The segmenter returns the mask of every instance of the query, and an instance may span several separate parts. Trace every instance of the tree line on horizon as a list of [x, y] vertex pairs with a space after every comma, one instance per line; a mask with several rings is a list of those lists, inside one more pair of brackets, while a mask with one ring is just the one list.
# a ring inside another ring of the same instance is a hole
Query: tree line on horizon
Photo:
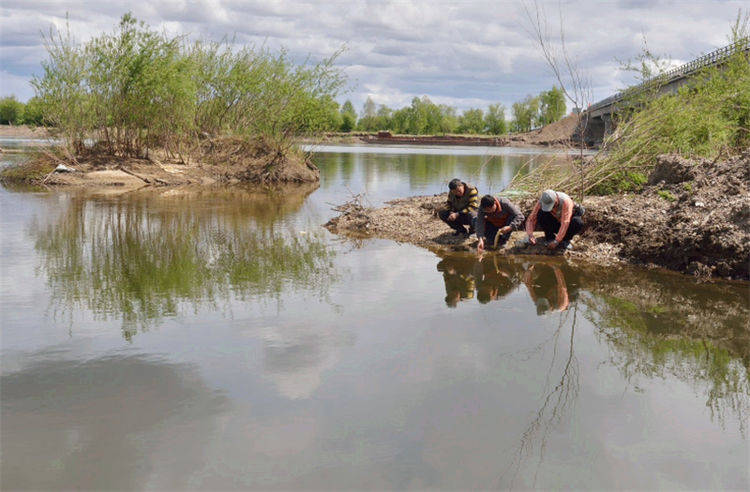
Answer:
[[436, 104], [430, 100], [428, 96], [414, 97], [410, 105], [399, 109], [393, 109], [383, 104], [378, 105], [368, 96], [359, 115], [349, 99], [339, 108], [334, 101], [337, 111], [329, 116], [328, 131], [350, 132], [355, 131], [369, 132], [388, 131], [398, 134], [430, 135], [435, 134], [475, 134], [500, 135], [512, 132], [525, 132], [557, 121], [565, 115], [566, 109], [564, 94], [560, 88], [555, 86], [535, 96], [530, 95], [521, 101], [513, 103], [510, 109], [510, 121], [506, 120], [506, 107], [500, 103], [490, 104], [486, 110], [479, 108], [471, 108], [459, 113], [455, 107], [443, 104]]
[[[557, 121], [565, 115], [566, 106], [562, 90], [555, 86], [535, 96], [528, 95], [524, 100], [512, 104], [510, 121], [506, 120], [506, 108], [500, 103], [490, 104], [486, 110], [479, 108], [467, 109], [460, 114], [456, 108], [448, 105], [434, 103], [426, 96], [413, 98], [410, 105], [395, 110], [383, 104], [377, 105], [369, 96], [358, 115], [350, 100], [340, 106], [330, 98], [325, 105], [328, 114], [323, 125], [325, 130], [342, 132], [361, 131], [365, 132], [388, 131], [399, 134], [444, 134], [448, 133], [500, 135], [512, 132], [525, 132]], [[11, 96], [0, 98], [0, 124], [43, 126], [50, 125], [49, 118], [45, 118], [42, 100], [35, 96], [24, 103]]]

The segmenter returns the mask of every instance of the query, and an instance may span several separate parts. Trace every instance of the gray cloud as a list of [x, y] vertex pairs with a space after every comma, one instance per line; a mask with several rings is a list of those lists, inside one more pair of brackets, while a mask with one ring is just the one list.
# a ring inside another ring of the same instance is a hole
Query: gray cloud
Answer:
[[[146, 3], [45, 0], [29, 1], [5, 0], [0, 11], [0, 58], [3, 75], [2, 92], [26, 99], [33, 91], [22, 83], [40, 70], [40, 63], [45, 54], [39, 33], [53, 26], [64, 28], [67, 14], [71, 29], [81, 41], [114, 28], [120, 16], [128, 10], [154, 27], [196, 38], [220, 39], [233, 36], [236, 42], [287, 48], [294, 60], [319, 59], [330, 55], [344, 45], [348, 49], [337, 61], [352, 80], [348, 96], [359, 109], [369, 94], [377, 102], [397, 106], [408, 104], [413, 96], [429, 95], [433, 100], [464, 108], [501, 102], [509, 106], [512, 102], [550, 87], [555, 81], [528, 32], [528, 24], [520, 2], [498, 1], [425, 2], [411, 1], [373, 2], [360, 0], [319, 3], [310, 1], [154, 0]], [[591, 78], [595, 100], [602, 98], [632, 82], [632, 77], [617, 70], [617, 60], [636, 56], [644, 34], [654, 52], [667, 54], [676, 61], [686, 61], [726, 43], [728, 29], [743, 1], [663, 1], [625, 0], [614, 2], [585, 1], [563, 2], [563, 15], [569, 51]], [[550, 23], [550, 33], [558, 33], [558, 1], [541, 2]]]

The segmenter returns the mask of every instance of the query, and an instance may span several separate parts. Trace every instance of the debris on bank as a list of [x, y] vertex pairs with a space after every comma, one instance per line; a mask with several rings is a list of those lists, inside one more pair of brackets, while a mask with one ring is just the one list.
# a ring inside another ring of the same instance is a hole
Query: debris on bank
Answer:
[[[633, 194], [587, 197], [584, 202], [586, 228], [583, 234], [574, 238], [572, 251], [561, 252], [548, 250], [538, 242], [536, 246], [522, 245], [525, 231], [514, 232], [501, 254], [559, 254], [606, 264], [622, 261], [650, 266], [659, 266], [705, 278], [714, 276], [749, 280], [750, 258], [750, 157], [748, 153], [721, 161], [690, 160], [670, 155], [660, 157], [647, 185], [641, 193]], [[467, 251], [476, 247], [476, 237], [454, 236], [453, 231], [437, 217], [437, 211], [445, 204], [447, 193], [429, 196], [417, 196], [390, 201], [382, 208], [365, 208], [360, 197], [334, 208], [339, 214], [324, 225], [332, 232], [355, 237], [377, 237], [414, 244], [435, 251]], [[517, 202], [527, 217], [534, 203], [533, 196]]]

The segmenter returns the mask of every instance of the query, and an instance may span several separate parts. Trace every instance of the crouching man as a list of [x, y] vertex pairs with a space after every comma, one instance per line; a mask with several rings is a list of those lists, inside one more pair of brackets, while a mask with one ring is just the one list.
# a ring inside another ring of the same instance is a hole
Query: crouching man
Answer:
[[477, 253], [482, 253], [486, 246], [493, 246], [497, 248], [503, 247], [510, 237], [512, 231], [520, 230], [524, 220], [524, 216], [518, 207], [506, 198], [498, 198], [491, 195], [484, 195], [481, 200], [480, 209], [476, 221], [476, 234], [478, 239], [477, 248]]
[[[439, 218], [456, 231], [453, 235], [469, 235], [474, 232], [473, 222], [475, 220], [479, 203], [478, 190], [474, 187], [456, 178], [449, 182], [449, 191], [447, 203], [447, 208], [439, 212]], [[464, 226], [469, 226], [468, 232]]]
[[582, 218], [584, 211], [583, 207], [575, 203], [567, 194], [549, 189], [544, 191], [535, 205], [526, 223], [526, 230], [531, 244], [537, 244], [533, 234], [538, 222], [545, 236], [546, 244], [549, 249], [558, 249], [562, 250], [569, 249], [572, 237], [582, 231], [584, 224]]

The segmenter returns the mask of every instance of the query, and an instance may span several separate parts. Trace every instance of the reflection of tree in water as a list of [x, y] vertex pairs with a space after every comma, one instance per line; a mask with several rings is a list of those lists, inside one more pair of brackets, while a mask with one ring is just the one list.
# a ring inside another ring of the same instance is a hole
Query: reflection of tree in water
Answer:
[[[579, 305], [575, 301], [569, 310], [559, 313], [559, 323], [552, 336], [542, 344], [551, 346], [552, 353], [541, 394], [540, 406], [535, 412], [534, 417], [522, 433], [514, 457], [499, 478], [499, 487], [507, 480], [509, 489], [513, 487], [522, 465], [535, 453], [535, 448], [538, 454], [534, 476], [533, 486], [535, 486], [538, 472], [543, 462], [548, 436], [555, 426], [559, 424], [568, 413], [579, 393], [579, 367], [574, 348], [575, 331]], [[532, 352], [541, 353], [544, 346], [533, 347]], [[569, 329], [569, 335], [565, 334]]]
[[177, 315], [181, 303], [212, 304], [233, 298], [265, 297], [280, 300], [286, 288], [308, 289], [324, 296], [335, 276], [331, 261], [332, 253], [320, 235], [311, 233], [301, 234], [278, 226], [273, 222], [301, 206], [309, 190], [285, 190], [281, 192], [249, 192], [235, 189], [223, 193], [217, 190], [207, 194], [172, 195], [138, 194], [113, 200], [97, 201], [75, 196], [56, 221], [32, 229], [37, 248], [42, 254], [42, 269], [46, 274], [55, 304], [64, 311], [81, 305], [104, 319], [112, 317], [123, 319], [126, 338], [164, 316]]
[[671, 375], [694, 386], [705, 386], [706, 406], [711, 410], [712, 418], [725, 425], [727, 415], [732, 414], [738, 419], [740, 432], [745, 436], [747, 419], [750, 412], [750, 331], [747, 327], [750, 311], [746, 301], [746, 286], [728, 285], [696, 284], [674, 276], [645, 276], [637, 281], [625, 271], [616, 276], [592, 278], [592, 291], [596, 294], [586, 300], [587, 315], [598, 328], [597, 335], [613, 349], [607, 363], [619, 368], [627, 382], [637, 388], [638, 378], [664, 378]]
[[[750, 408], [750, 331], [747, 327], [750, 311], [747, 301], [747, 286], [735, 284], [698, 284], [683, 276], [632, 269], [589, 269], [573, 266], [559, 259], [540, 258], [532, 260], [492, 255], [479, 262], [472, 255], [446, 255], [438, 265], [438, 271], [444, 271], [448, 305], [457, 305], [457, 300], [472, 297], [466, 292], [471, 284], [476, 284], [477, 298], [481, 303], [501, 299], [522, 280], [540, 315], [554, 311], [582, 309], [582, 314], [598, 328], [595, 332], [613, 350], [607, 362], [620, 369], [626, 380], [635, 383], [636, 377], [665, 377], [670, 374], [685, 382], [705, 386], [706, 402], [714, 418], [723, 425], [728, 414], [736, 416], [743, 436]], [[539, 355], [550, 342], [556, 347], [559, 331], [554, 336], [526, 350], [505, 355], [528, 358]]]
[[442, 155], [420, 154], [394, 154], [385, 159], [381, 155], [350, 153], [313, 153], [313, 158], [320, 169], [324, 186], [338, 186], [337, 181], [349, 183], [356, 172], [362, 173], [365, 188], [392, 179], [400, 182], [407, 176], [411, 188], [418, 188], [442, 181], [446, 184], [451, 178], [459, 177], [476, 185], [483, 183], [489, 188], [497, 187], [509, 182], [518, 171], [523, 175], [536, 166], [536, 161], [554, 160], [568, 161], [570, 157], [557, 154], [540, 156], [526, 155]]
[[521, 468], [533, 454], [537, 454], [535, 480], [543, 459], [549, 433], [569, 412], [579, 390], [579, 373], [574, 348], [576, 323], [579, 311], [596, 326], [595, 335], [603, 339], [612, 350], [607, 363], [619, 369], [627, 381], [636, 387], [638, 377], [653, 378], [671, 375], [701, 390], [714, 417], [723, 427], [729, 414], [737, 419], [740, 432], [744, 437], [750, 402], [748, 363], [750, 359], [750, 333], [745, 322], [750, 318], [750, 308], [746, 302], [746, 286], [695, 284], [685, 277], [626, 269], [605, 272], [574, 267], [560, 261], [544, 259], [530, 265], [522, 276], [539, 315], [567, 308], [559, 314], [559, 325], [551, 337], [527, 350], [507, 355], [531, 357], [541, 356], [551, 349], [552, 355], [538, 410], [521, 436], [514, 458], [500, 477], [501, 485], [514, 482]]

